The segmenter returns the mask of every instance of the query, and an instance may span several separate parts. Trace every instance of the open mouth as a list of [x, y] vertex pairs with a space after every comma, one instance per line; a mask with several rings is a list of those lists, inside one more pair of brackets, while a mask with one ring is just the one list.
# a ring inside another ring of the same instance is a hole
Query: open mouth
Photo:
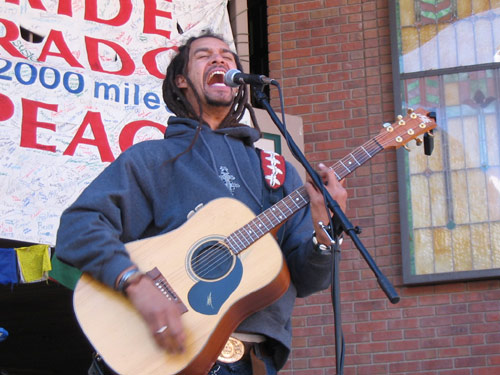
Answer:
[[210, 86], [225, 86], [224, 80], [225, 72], [226, 71], [220, 70], [214, 70], [214, 71], [210, 73], [208, 78], [207, 83]]

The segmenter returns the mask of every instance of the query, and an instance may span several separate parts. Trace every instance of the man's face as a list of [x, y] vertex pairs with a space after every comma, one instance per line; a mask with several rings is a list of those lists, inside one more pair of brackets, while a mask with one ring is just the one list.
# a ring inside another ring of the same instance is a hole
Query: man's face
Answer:
[[[205, 37], [196, 40], [191, 44], [187, 72], [188, 76], [192, 83], [196, 92], [200, 96], [202, 108], [208, 108], [205, 106], [220, 107], [229, 107], [232, 103], [237, 89], [224, 85], [224, 76], [227, 71], [231, 69], [236, 69], [236, 62], [233, 54], [226, 43], [216, 38], [210, 37]], [[178, 76], [176, 82], [178, 87], [185, 89], [186, 97], [194, 108], [199, 108], [191, 88], [188, 85], [184, 77]]]

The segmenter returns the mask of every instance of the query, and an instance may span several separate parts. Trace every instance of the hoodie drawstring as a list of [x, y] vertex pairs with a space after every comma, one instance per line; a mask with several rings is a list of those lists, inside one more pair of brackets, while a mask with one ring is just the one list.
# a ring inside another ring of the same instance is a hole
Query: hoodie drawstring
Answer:
[[245, 179], [242, 174], [238, 164], [235, 157], [234, 152], [227, 138], [227, 136], [225, 133], [224, 138], [224, 139], [226, 143], [227, 144], [232, 158], [238, 174], [245, 187], [249, 192], [253, 198], [259, 205], [262, 210], [263, 207], [262, 202], [258, 198], [253, 191], [249, 187]]
[[211, 149], [207, 143], [203, 136], [203, 132], [200, 132], [200, 138], [207, 149], [209, 153], [211, 160], [213, 169], [216, 174], [218, 173], [216, 163], [215, 158]]

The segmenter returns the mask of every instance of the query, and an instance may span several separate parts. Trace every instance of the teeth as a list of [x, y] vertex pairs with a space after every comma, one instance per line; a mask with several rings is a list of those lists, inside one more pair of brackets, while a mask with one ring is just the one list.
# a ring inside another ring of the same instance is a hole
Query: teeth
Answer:
[[225, 75], [225, 72], [221, 70], [216, 70], [218, 71], [214, 71], [210, 74], [209, 79], [213, 78], [214, 75], [219, 74]]

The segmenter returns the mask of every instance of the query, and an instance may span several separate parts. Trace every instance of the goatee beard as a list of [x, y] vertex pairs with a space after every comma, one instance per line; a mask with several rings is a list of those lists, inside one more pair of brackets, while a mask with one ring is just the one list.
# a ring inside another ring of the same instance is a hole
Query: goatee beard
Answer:
[[227, 100], [219, 99], [213, 99], [207, 96], [205, 96], [206, 103], [211, 106], [218, 107], [228, 107], [232, 105], [234, 99]]

